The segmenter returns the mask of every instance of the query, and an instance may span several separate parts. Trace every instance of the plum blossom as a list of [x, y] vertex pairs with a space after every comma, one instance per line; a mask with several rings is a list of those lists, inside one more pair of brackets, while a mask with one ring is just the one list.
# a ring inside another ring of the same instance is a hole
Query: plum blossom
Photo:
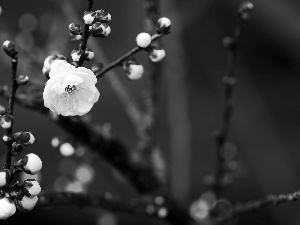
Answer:
[[100, 94], [95, 85], [97, 83], [97, 79], [93, 72], [87, 68], [81, 67], [77, 68], [67, 62], [63, 60], [55, 60], [51, 65], [51, 69], [49, 75], [50, 78], [47, 82], [43, 94], [44, 101], [44, 105], [52, 111], [65, 116], [81, 116], [89, 112], [93, 106], [95, 102], [97, 102], [99, 98]]

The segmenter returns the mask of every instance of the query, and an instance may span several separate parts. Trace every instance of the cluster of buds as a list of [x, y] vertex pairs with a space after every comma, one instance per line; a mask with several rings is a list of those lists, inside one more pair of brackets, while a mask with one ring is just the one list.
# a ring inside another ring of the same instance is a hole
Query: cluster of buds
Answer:
[[18, 132], [12, 135], [8, 134], [5, 134], [3, 137], [3, 142], [8, 145], [11, 145], [11, 155], [13, 156], [17, 156], [21, 154], [23, 150], [23, 146], [28, 146], [34, 143], [35, 139], [31, 132], [24, 132], [20, 131], [22, 132]]
[[253, 10], [254, 6], [253, 3], [249, 2], [246, 2], [244, 3], [239, 7], [238, 12], [239, 17], [243, 20], [245, 20], [249, 19], [249, 13]]
[[48, 79], [49, 79], [49, 73], [51, 69], [51, 64], [52, 64], [54, 60], [61, 60], [68, 61], [68, 60], [65, 56], [61, 55], [49, 55], [44, 61], [44, 63], [42, 71], [44, 76]]
[[80, 58], [83, 57], [84, 57], [84, 60], [89, 61], [93, 59], [94, 57], [94, 53], [91, 49], [87, 48], [86, 49], [84, 55], [82, 50], [74, 50], [71, 52], [71, 56], [73, 61], [76, 62], [80, 61]]
[[[149, 58], [152, 62], [156, 63], [161, 61], [165, 56], [166, 54], [164, 49], [151, 45], [153, 40], [153, 38], [150, 34], [143, 32], [139, 34], [138, 34], [136, 38], [136, 43], [138, 47], [143, 49], [149, 53]], [[130, 80], [136, 80], [142, 77], [144, 70], [143, 65], [139, 64], [133, 57], [129, 58], [123, 62], [123, 68], [125, 72], [126, 77]], [[164, 17], [158, 20], [156, 30], [157, 30], [157, 34], [155, 35], [164, 34], [168, 34], [170, 31], [171, 26], [171, 22], [168, 18]]]
[[15, 213], [17, 208], [21, 211], [26, 212], [32, 210], [36, 204], [38, 200], [37, 195], [41, 192], [41, 188], [39, 184], [36, 180], [32, 179], [27, 179], [20, 185], [18, 181], [12, 185], [11, 183], [13, 179], [17, 172], [23, 171], [29, 174], [35, 174], [39, 172], [42, 168], [42, 161], [36, 154], [31, 153], [26, 155], [21, 159], [15, 163], [12, 172], [8, 169], [4, 169], [0, 170], [0, 219], [6, 219], [11, 216]]
[[101, 9], [102, 10], [97, 10], [93, 12], [94, 11], [89, 11], [84, 13], [83, 19], [86, 25], [89, 25], [89, 31], [92, 36], [97, 37], [106, 37], [111, 33], [111, 29], [109, 25], [107, 24], [111, 19], [111, 15], [107, 12]]

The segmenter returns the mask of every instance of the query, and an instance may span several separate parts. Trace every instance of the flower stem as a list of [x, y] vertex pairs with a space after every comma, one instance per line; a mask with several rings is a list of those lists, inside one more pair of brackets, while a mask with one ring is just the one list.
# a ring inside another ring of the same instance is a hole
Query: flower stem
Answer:
[[[82, 39], [80, 43], [79, 48], [82, 52], [81, 56], [78, 62], [76, 63], [75, 64], [76, 67], [79, 67], [83, 65], [85, 56], [85, 52], [87, 44], [88, 39], [90, 34], [89, 33], [89, 26], [91, 25], [85, 24], [83, 34]], [[87, 12], [88, 11], [92, 11], [93, 1], [94, 0], [88, 0]]]
[[[11, 86], [9, 95], [8, 108], [8, 114], [12, 116], [13, 116], [14, 103], [15, 99], [16, 89], [17, 91], [18, 85], [16, 80], [16, 76], [18, 61], [18, 56], [15, 56], [15, 57], [11, 59], [12, 68], [11, 79]], [[6, 169], [10, 169], [11, 165], [11, 145], [7, 145], [6, 158], [5, 167]], [[11, 126], [8, 130], [7, 128], [6, 134], [12, 134], [12, 127], [14, 125], [11, 125]]]

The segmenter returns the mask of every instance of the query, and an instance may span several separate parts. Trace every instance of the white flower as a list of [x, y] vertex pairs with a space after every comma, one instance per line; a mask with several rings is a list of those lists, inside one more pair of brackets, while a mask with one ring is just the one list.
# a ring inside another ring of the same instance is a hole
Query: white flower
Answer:
[[145, 33], [140, 33], [136, 38], [137, 47], [138, 46], [142, 48], [147, 48], [151, 43], [152, 39], [150, 35], [151, 34]]
[[14, 203], [12, 202], [10, 198], [4, 197], [0, 199], [0, 219], [6, 219], [11, 216], [16, 212], [16, 207]]
[[96, 77], [92, 71], [86, 68], [82, 67], [77, 68], [70, 64], [65, 61], [60, 60], [52, 62], [51, 69], [49, 75], [50, 78], [47, 82], [43, 94], [44, 101], [44, 105], [52, 111], [65, 116], [74, 116], [78, 115], [81, 116], [89, 112], [94, 104], [94, 103], [98, 101], [100, 94], [95, 85], [97, 81]]

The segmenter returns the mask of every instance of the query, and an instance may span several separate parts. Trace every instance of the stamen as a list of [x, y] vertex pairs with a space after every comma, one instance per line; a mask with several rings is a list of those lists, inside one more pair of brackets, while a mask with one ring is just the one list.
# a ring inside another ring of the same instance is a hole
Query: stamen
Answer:
[[69, 85], [65, 88], [65, 92], [68, 94], [71, 94], [78, 89], [76, 87], [75, 85], [71, 86]]

